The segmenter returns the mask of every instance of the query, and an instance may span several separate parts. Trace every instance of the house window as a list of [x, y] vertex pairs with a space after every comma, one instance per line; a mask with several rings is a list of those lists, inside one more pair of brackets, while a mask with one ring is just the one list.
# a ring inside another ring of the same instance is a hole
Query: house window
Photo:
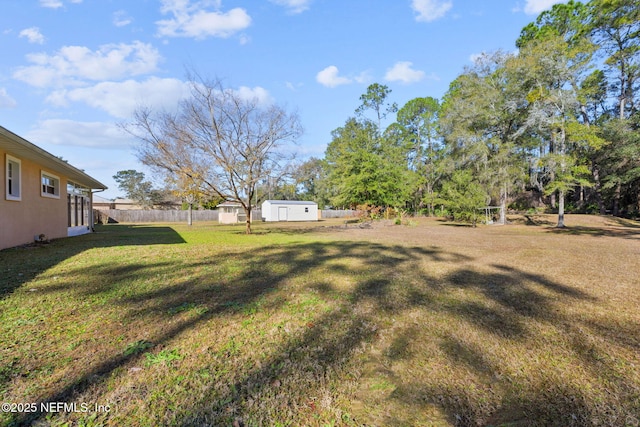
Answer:
[[57, 176], [47, 173], [43, 172], [41, 173], [42, 191], [41, 195], [44, 197], [59, 198], [60, 194], [60, 180]]
[[21, 161], [8, 155], [6, 157], [6, 200], [12, 200], [17, 201], [21, 200]]

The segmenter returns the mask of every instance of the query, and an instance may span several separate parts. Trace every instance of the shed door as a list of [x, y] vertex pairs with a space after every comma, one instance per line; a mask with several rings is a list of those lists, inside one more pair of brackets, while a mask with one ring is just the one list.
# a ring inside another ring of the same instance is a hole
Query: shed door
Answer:
[[278, 207], [278, 221], [287, 221], [288, 219], [288, 208], [286, 207]]

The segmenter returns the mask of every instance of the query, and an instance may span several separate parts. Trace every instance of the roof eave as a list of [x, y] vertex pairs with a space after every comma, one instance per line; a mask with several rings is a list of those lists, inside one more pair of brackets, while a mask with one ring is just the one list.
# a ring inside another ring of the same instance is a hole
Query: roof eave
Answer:
[[[83, 171], [77, 168], [5, 128], [0, 125], [0, 135], [15, 146], [6, 148], [13, 148], [16, 154], [40, 164], [57, 172], [63, 173], [68, 179], [91, 189], [102, 190], [106, 190], [108, 187], [90, 176]], [[0, 137], [0, 147], [9, 145], [3, 144], [4, 140]]]

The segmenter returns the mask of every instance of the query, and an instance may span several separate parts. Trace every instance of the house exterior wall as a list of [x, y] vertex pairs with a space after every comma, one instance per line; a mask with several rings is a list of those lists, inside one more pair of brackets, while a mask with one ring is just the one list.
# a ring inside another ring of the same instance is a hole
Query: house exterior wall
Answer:
[[[47, 239], [67, 237], [68, 233], [67, 192], [67, 183], [68, 179], [56, 171], [46, 169], [31, 161], [0, 150], [0, 212], [0, 249], [6, 248], [33, 242], [35, 237], [41, 234], [45, 235]], [[6, 162], [7, 154], [20, 160], [21, 164], [20, 169], [21, 183], [20, 187], [21, 201], [7, 200], [7, 179]], [[55, 198], [42, 196], [42, 189], [41, 174], [42, 170], [59, 178], [59, 197]]]
[[[318, 211], [317, 204], [312, 202], [296, 201], [271, 201], [269, 200], [262, 203], [262, 216], [264, 220], [268, 222], [275, 221], [318, 221]], [[283, 212], [285, 208], [287, 212]]]
[[243, 207], [238, 203], [230, 202], [226, 202], [216, 206], [219, 213], [219, 223], [224, 224], [235, 224], [241, 222], [246, 222], [246, 217]]

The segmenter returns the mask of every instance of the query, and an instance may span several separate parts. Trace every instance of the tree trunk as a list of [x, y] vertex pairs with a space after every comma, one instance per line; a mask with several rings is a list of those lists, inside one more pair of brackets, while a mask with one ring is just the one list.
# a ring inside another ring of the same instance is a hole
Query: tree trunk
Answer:
[[[557, 196], [555, 191], [551, 193], [549, 197], [549, 202], [551, 206], [552, 209], [556, 209], [557, 205]], [[551, 171], [550, 176], [550, 180], [553, 181], [555, 180], [555, 172]]]
[[559, 190], [558, 193], [558, 222], [556, 227], [559, 228], [563, 228], [565, 227], [564, 220], [564, 212], [565, 198], [564, 191]]
[[428, 216], [431, 217], [435, 215], [435, 208], [433, 202], [433, 189], [431, 183], [427, 183], [427, 187], [426, 191], [428, 195], [428, 205], [427, 203], [428, 209]]
[[598, 205], [599, 213], [602, 215], [606, 214], [606, 211], [601, 192], [601, 188], [600, 171], [598, 166], [595, 161], [592, 161], [592, 174], [594, 181], [594, 191], [596, 199]]
[[246, 234], [251, 234], [251, 206], [247, 207], [244, 208], [244, 209], [246, 216]]
[[507, 224], [506, 223], [506, 208], [507, 196], [507, 192], [506, 188], [502, 187], [500, 194], [500, 216], [499, 223], [503, 225]]
[[192, 203], [189, 203], [188, 206], [188, 221], [187, 221], [189, 226], [193, 225], [192, 224]]
[[577, 205], [578, 209], [581, 211], [583, 210], [585, 203], [585, 188], [582, 184], [581, 186], [580, 184], [579, 189]]
[[620, 215], [620, 210], [621, 188], [621, 182], [619, 181], [618, 180], [614, 194], [613, 207], [612, 213], [615, 217]]

